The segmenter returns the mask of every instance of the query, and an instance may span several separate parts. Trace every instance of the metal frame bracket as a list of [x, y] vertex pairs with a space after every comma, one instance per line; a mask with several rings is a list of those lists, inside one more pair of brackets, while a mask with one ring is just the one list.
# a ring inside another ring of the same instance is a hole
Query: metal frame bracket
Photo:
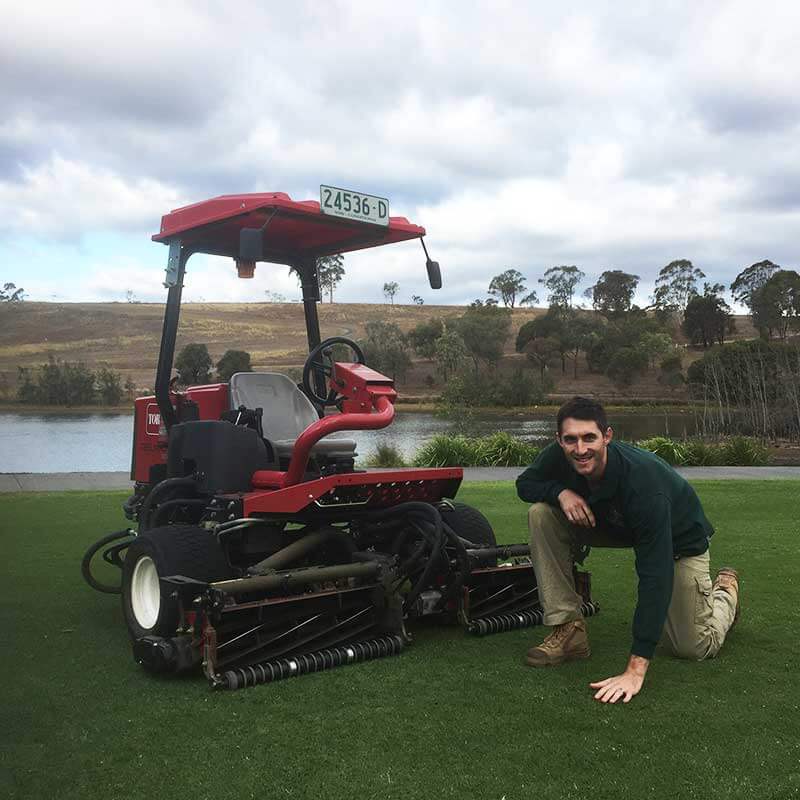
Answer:
[[179, 278], [181, 248], [182, 246], [180, 241], [172, 241], [169, 246], [168, 259], [167, 263], [165, 280], [163, 284], [165, 288], [171, 288], [177, 285]]

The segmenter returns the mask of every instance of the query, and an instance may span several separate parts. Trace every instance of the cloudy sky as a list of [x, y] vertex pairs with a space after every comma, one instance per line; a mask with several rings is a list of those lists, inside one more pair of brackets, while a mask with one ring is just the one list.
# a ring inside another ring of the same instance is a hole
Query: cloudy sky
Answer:
[[[573, 3], [531, 2], [213, 2], [105, 3], [0, 0], [4, 22], [0, 33], [0, 281], [22, 285], [31, 300], [124, 300], [128, 288], [141, 300], [161, 300], [166, 247], [149, 241], [167, 210], [220, 194], [283, 190], [296, 199], [318, 199], [320, 182], [390, 197], [391, 211], [427, 228], [430, 252], [442, 265], [445, 288], [435, 293], [427, 287], [420, 246], [415, 241], [349, 256], [337, 300], [380, 302], [384, 281], [398, 281], [400, 303], [419, 293], [429, 303], [462, 303], [484, 295], [491, 276], [512, 266], [526, 275], [531, 289], [548, 266], [574, 263], [587, 273], [586, 286], [605, 269], [623, 269], [642, 276], [640, 300], [645, 302], [659, 268], [675, 258], [689, 258], [715, 280], [728, 284], [743, 267], [766, 258], [797, 269], [800, 242], [800, 2], [742, 2]], [[239, 281], [230, 262], [195, 258], [187, 274], [185, 300], [263, 300], [266, 289], [296, 299], [299, 289], [284, 267], [259, 264], [254, 281]]]

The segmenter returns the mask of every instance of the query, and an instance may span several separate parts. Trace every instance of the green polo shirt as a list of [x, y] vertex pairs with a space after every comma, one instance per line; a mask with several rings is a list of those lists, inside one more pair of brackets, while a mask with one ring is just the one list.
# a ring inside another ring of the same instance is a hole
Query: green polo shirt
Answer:
[[[633, 547], [638, 578], [638, 600], [633, 622], [633, 654], [650, 659], [661, 635], [672, 593], [674, 558], [705, 553], [713, 530], [691, 485], [658, 456], [628, 444], [612, 441], [608, 447], [608, 461], [601, 484], [592, 491], [586, 479], [575, 471], [556, 441], [544, 448], [534, 462], [518, 477], [516, 484], [519, 497], [529, 503], [544, 502], [559, 508], [558, 495], [565, 489], [570, 489], [586, 499], [596, 519], [597, 527]], [[591, 528], [587, 528], [585, 539], [591, 545]]]

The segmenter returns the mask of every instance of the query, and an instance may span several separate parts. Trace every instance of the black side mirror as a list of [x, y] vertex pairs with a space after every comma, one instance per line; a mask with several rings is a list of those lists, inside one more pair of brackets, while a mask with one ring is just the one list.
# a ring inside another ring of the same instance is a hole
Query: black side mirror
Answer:
[[239, 238], [239, 260], [253, 262], [263, 260], [263, 230], [260, 228], [241, 228]]
[[437, 261], [433, 261], [428, 258], [426, 264], [430, 287], [433, 289], [440, 289], [442, 286], [442, 281], [439, 263]]

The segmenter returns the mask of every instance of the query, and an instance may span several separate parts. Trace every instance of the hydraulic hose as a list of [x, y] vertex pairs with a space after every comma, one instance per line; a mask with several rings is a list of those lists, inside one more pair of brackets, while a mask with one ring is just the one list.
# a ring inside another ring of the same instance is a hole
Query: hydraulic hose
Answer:
[[166, 501], [158, 506], [153, 514], [152, 525], [148, 526], [151, 528], [158, 527], [162, 520], [162, 517], [171, 509], [183, 506], [186, 507], [193, 507], [204, 508], [208, 505], [208, 501], [204, 499], [195, 499], [177, 498]]
[[444, 532], [455, 547], [457, 560], [459, 567], [456, 579], [450, 586], [448, 590], [447, 599], [452, 598], [456, 596], [463, 586], [471, 571], [471, 566], [469, 557], [464, 542], [447, 523], [443, 523]]
[[[411, 528], [419, 532], [420, 536], [419, 543], [412, 553], [398, 568], [399, 574], [407, 574], [409, 570], [415, 566], [418, 561], [422, 558], [428, 544], [423, 528], [412, 522]], [[403, 542], [410, 532], [410, 528], [407, 527], [403, 532], [403, 535], [397, 538], [401, 541], [394, 551], [398, 555]], [[398, 545], [397, 539], [394, 545]]]
[[136, 535], [136, 532], [130, 528], [105, 535], [89, 547], [84, 556], [81, 565], [81, 570], [83, 577], [90, 587], [102, 593], [115, 594], [121, 594], [121, 586], [114, 586], [100, 582], [91, 574], [91, 562], [95, 554], [100, 550], [113, 542], [117, 541], [129, 536], [132, 540]]
[[192, 477], [178, 477], [166, 479], [156, 484], [147, 496], [143, 504], [139, 520], [141, 530], [146, 530], [150, 528], [149, 517], [152, 507], [158, 497], [168, 490], [180, 487], [196, 487], [196, 480]]
[[[423, 537], [424, 541], [401, 567], [408, 570], [423, 556], [426, 544], [430, 549], [430, 555], [421, 574], [412, 587], [405, 599], [405, 607], [411, 607], [425, 587], [430, 584], [436, 569], [442, 566], [448, 568], [448, 560], [444, 551], [445, 537], [441, 514], [435, 506], [421, 501], [408, 501], [388, 508], [369, 512], [367, 516], [368, 523], [379, 523], [386, 522], [386, 528], [391, 530], [399, 524], [404, 524], [400, 521], [405, 517], [405, 525], [412, 524]], [[408, 533], [408, 530], [399, 532], [392, 544], [392, 552], [398, 553]]]
[[406, 597], [404, 601], [406, 607], [411, 607], [425, 587], [430, 584], [435, 571], [442, 561], [442, 547], [444, 540], [444, 535], [441, 517], [437, 509], [429, 505], [420, 503], [416, 504], [425, 507], [424, 514], [420, 514], [417, 508], [417, 514], [428, 518], [423, 521], [433, 525], [434, 531], [434, 541], [431, 551], [431, 556], [428, 560], [420, 576]]

